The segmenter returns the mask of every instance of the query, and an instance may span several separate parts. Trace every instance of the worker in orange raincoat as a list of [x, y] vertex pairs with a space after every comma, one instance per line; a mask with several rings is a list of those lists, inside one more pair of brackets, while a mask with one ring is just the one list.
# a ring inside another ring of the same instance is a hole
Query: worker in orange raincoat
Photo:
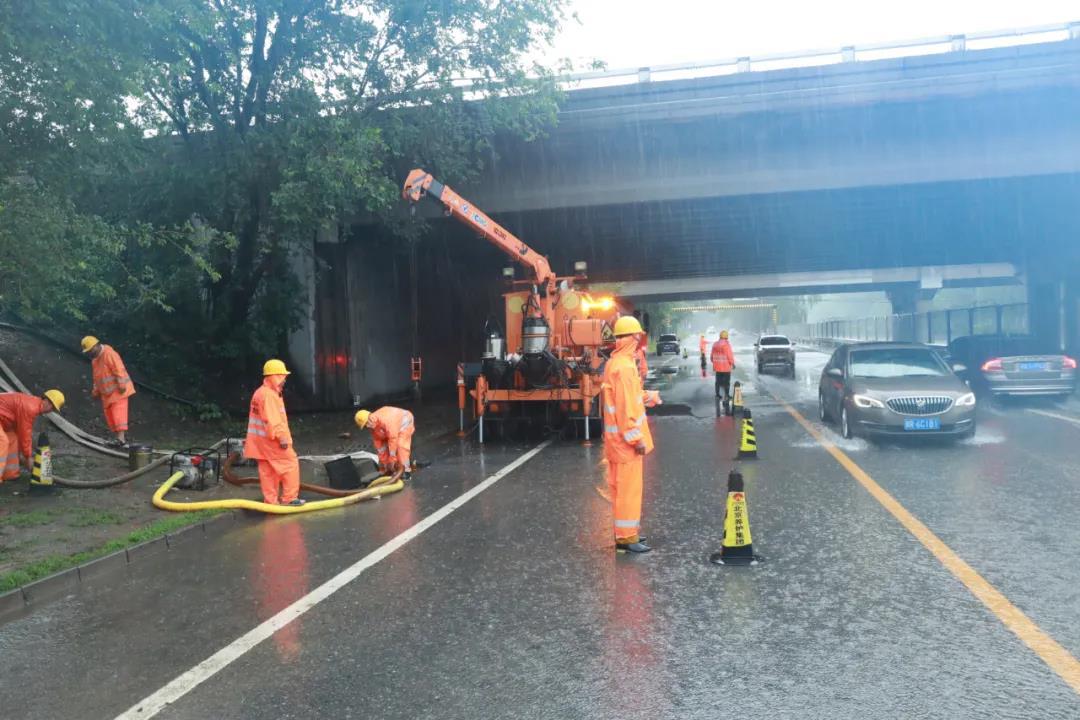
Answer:
[[400, 479], [410, 481], [413, 467], [411, 452], [412, 439], [415, 431], [414, 415], [406, 410], [390, 406], [386, 406], [372, 412], [364, 409], [359, 410], [354, 417], [356, 426], [370, 430], [379, 460], [380, 470], [386, 473], [391, 473], [391, 483]]
[[0, 460], [3, 464], [0, 474], [0, 482], [17, 479], [20, 474], [20, 463], [30, 472], [33, 467], [33, 423], [39, 415], [61, 410], [65, 401], [63, 393], [53, 388], [40, 397], [22, 393], [0, 393]]
[[730, 390], [731, 374], [735, 367], [735, 358], [728, 337], [729, 333], [725, 330], [720, 333], [719, 339], [712, 346], [711, 359], [715, 375], [715, 396], [719, 400], [721, 387], [724, 391], [724, 404], [728, 403], [730, 399]]
[[601, 390], [604, 428], [604, 452], [608, 470], [608, 484], [613, 506], [613, 520], [616, 552], [648, 553], [652, 548], [646, 544], [640, 534], [643, 474], [643, 457], [654, 449], [645, 413], [646, 399], [650, 405], [660, 402], [656, 393], [644, 393], [634, 360], [640, 337], [643, 331], [639, 322], [631, 316], [619, 317], [615, 324], [616, 347], [605, 366]]
[[99, 398], [102, 404], [103, 412], [110, 431], [116, 435], [115, 445], [124, 446], [127, 442], [126, 435], [129, 429], [129, 399], [136, 391], [122, 360], [114, 348], [100, 342], [95, 336], [86, 336], [81, 340], [82, 352], [91, 358], [93, 380], [92, 397]]
[[289, 371], [281, 360], [271, 359], [264, 364], [263, 372], [264, 380], [251, 399], [249, 411], [249, 423], [244, 448], [244, 456], [257, 461], [259, 478], [264, 501], [269, 504], [278, 504], [298, 506], [306, 502], [299, 498], [300, 474], [298, 458], [294, 448], [282, 394]]

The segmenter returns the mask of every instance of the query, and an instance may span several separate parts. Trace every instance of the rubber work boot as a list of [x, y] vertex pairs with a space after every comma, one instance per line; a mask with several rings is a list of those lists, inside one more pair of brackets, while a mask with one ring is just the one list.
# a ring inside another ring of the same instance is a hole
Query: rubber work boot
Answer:
[[302, 506], [307, 503], [305, 499], [297, 498], [286, 504], [289, 506]]
[[630, 543], [616, 543], [616, 553], [628, 553], [641, 554], [649, 552], [653, 549], [640, 539], [636, 542]]

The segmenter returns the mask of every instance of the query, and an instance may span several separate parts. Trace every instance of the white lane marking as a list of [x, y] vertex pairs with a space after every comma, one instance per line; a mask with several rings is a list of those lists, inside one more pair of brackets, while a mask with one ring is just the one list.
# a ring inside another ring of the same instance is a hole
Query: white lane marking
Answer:
[[1080, 418], [1042, 410], [1028, 408], [1027, 412], [1036, 414], [1057, 419], [1077, 425], [1080, 425]]
[[373, 566], [442, 520], [535, 456], [554, 441], [550, 438], [524, 454], [473, 488], [406, 530], [337, 575], [170, 682], [117, 717], [117, 720], [132, 720], [152, 717], [236, 660], [281, 629], [351, 582], [367, 569]]

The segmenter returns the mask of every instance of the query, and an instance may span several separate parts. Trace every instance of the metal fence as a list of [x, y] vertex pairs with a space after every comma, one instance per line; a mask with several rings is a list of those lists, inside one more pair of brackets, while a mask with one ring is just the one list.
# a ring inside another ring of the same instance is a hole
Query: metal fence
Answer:
[[822, 344], [875, 341], [917, 342], [946, 347], [955, 338], [971, 335], [986, 335], [997, 334], [1020, 335], [1029, 333], [1028, 303], [1019, 303], [876, 317], [825, 321], [814, 323], [781, 325], [778, 331], [790, 337]]

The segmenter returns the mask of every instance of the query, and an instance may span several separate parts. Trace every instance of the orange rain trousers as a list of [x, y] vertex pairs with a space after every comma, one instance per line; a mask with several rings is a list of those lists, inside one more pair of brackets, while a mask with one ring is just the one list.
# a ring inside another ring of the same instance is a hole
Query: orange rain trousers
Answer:
[[287, 504], [298, 497], [300, 482], [300, 471], [297, 457], [293, 452], [292, 457], [283, 457], [271, 459], [257, 459], [259, 480], [264, 502], [270, 504]]
[[10, 480], [17, 479], [20, 475], [18, 439], [15, 432], [0, 432], [0, 464], [2, 464], [2, 476], [0, 476], [0, 482]]
[[129, 405], [129, 401], [127, 397], [119, 399], [112, 399], [111, 403], [107, 405], [105, 400], [102, 401], [103, 411], [109, 428], [114, 434], [127, 432], [129, 428], [129, 421], [128, 417]]
[[608, 485], [613, 506], [614, 532], [617, 543], [630, 543], [637, 542], [639, 538], [643, 484], [643, 456], [639, 456], [635, 459], [624, 463], [608, 462]]

